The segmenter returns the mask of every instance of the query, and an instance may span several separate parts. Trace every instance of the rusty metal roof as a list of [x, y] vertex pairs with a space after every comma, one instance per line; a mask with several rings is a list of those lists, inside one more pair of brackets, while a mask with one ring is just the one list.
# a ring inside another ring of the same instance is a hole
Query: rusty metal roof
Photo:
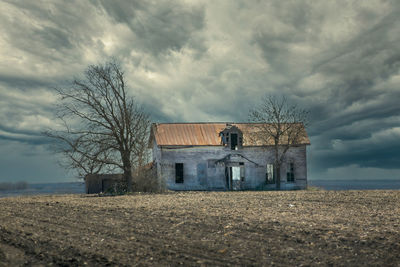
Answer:
[[[154, 123], [151, 130], [151, 139], [153, 135], [158, 146], [222, 146], [219, 134], [222, 131], [229, 125], [238, 127], [243, 132], [243, 146], [260, 146], [273, 145], [273, 140], [261, 140], [260, 138], [254, 137], [254, 133], [258, 132], [263, 127], [271, 127], [272, 124], [248, 123]], [[297, 144], [308, 145], [311, 143], [310, 142], [305, 129], [303, 125], [301, 125], [302, 129], [301, 137]]]

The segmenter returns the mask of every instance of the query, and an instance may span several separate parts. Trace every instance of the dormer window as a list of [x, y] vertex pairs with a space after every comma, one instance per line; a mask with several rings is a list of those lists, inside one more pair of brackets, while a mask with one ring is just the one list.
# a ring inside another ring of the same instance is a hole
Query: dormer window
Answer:
[[237, 150], [243, 147], [243, 135], [239, 128], [235, 126], [228, 124], [227, 123], [227, 127], [224, 130], [220, 132], [221, 140], [221, 144], [222, 144], [227, 147], [228, 147], [232, 150]]

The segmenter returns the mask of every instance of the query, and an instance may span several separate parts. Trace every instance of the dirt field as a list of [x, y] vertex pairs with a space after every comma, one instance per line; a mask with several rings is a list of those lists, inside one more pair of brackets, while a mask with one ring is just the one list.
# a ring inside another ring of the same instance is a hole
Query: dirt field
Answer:
[[292, 265], [391, 266], [400, 266], [400, 191], [298, 191], [294, 192], [244, 192], [172, 193], [160, 195], [138, 195], [115, 197], [99, 197], [84, 195], [43, 196], [0, 199], [0, 266], [81, 265], [97, 266], [102, 265], [231, 265]]

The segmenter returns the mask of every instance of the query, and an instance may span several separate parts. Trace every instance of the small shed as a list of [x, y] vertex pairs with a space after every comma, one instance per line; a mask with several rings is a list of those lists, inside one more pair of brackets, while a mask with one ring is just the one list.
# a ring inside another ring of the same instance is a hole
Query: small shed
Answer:
[[85, 181], [86, 193], [89, 194], [99, 193], [108, 191], [113, 189], [117, 183], [123, 181], [123, 174], [89, 174], [85, 176]]

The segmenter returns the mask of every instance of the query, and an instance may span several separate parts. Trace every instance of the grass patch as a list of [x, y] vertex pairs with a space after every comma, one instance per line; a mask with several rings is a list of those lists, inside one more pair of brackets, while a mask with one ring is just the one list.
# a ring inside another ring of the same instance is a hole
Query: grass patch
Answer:
[[326, 191], [324, 188], [315, 186], [307, 186], [307, 189], [305, 190], [310, 191]]

